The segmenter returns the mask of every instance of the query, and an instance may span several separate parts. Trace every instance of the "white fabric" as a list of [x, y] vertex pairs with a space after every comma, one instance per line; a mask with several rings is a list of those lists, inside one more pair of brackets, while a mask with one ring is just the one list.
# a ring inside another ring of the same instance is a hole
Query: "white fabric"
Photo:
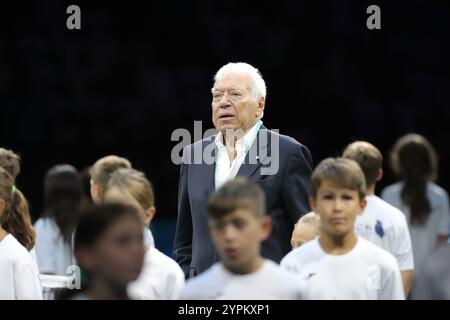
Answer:
[[317, 238], [290, 252], [281, 262], [281, 266], [299, 276], [299, 280], [302, 285], [302, 297], [306, 299], [327, 300], [399, 300], [404, 299], [404, 294], [401, 276], [396, 259], [388, 252], [376, 246], [363, 238], [358, 237], [357, 243], [351, 251], [343, 255], [329, 255], [321, 247]]
[[295, 277], [279, 267], [277, 264], [269, 260], [264, 260], [263, 265], [256, 271], [250, 274], [242, 275], [234, 274], [229, 271], [220, 263], [216, 263], [203, 273], [194, 278], [188, 280], [186, 286], [181, 295], [181, 299], [196, 300], [212, 299], [217, 300], [285, 300], [300, 299], [300, 287]]
[[162, 253], [152, 246], [146, 253], [143, 268], [139, 277], [137, 280], [129, 284], [128, 289], [128, 293], [132, 299], [149, 300], [171, 300], [178, 299], [181, 291], [184, 287], [185, 277], [183, 271], [175, 261]]
[[71, 244], [65, 242], [53, 218], [41, 218], [35, 223], [36, 237], [36, 243], [35, 248], [38, 262], [39, 272], [67, 276], [67, 267], [74, 264], [73, 252], [72, 251]]
[[68, 288], [73, 282], [73, 277], [67, 276], [61, 276], [44, 274], [40, 274], [39, 276], [40, 282], [42, 288], [52, 289], [59, 288]]
[[0, 300], [42, 300], [42, 293], [40, 285], [38, 272], [30, 254], [11, 234], [7, 234], [0, 242]]
[[236, 156], [232, 163], [230, 161], [226, 147], [223, 143], [223, 136], [222, 131], [218, 133], [215, 139], [215, 143], [217, 147], [216, 161], [215, 176], [215, 188], [217, 189], [221, 187], [224, 183], [230, 180], [234, 179], [239, 170], [240, 167], [245, 159], [247, 152], [254, 140], [261, 123], [259, 120], [243, 137], [236, 141], [235, 146], [236, 152]]
[[144, 244], [149, 247], [155, 247], [154, 237], [153, 236], [151, 231], [148, 227], [144, 227], [144, 233], [143, 231], [144, 239]]
[[426, 193], [431, 205], [431, 211], [427, 222], [421, 226], [413, 226], [410, 222], [410, 208], [401, 201], [401, 190], [403, 186], [403, 182], [399, 182], [385, 188], [382, 193], [383, 200], [400, 209], [405, 215], [410, 229], [414, 258], [415, 267], [417, 271], [426, 260], [428, 256], [436, 249], [436, 242], [438, 235], [449, 235], [450, 214], [448, 194], [445, 190], [433, 183], [428, 183]]
[[398, 209], [374, 195], [366, 196], [367, 205], [362, 215], [358, 216], [355, 225], [355, 233], [381, 248], [393, 254], [397, 260], [401, 271], [410, 270], [414, 270], [414, 261], [410, 235], [408, 225], [404, 214]]

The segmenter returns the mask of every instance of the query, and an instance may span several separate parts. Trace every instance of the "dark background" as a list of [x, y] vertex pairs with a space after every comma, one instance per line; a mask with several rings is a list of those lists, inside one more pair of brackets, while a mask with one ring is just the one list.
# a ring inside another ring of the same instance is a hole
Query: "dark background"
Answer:
[[[69, 163], [81, 169], [108, 153], [128, 157], [137, 169], [144, 170], [155, 186], [158, 212], [153, 224], [157, 246], [170, 250], [177, 202], [178, 167], [171, 162], [171, 150], [177, 143], [170, 140], [173, 130], [183, 127], [193, 132], [194, 120], [203, 120], [203, 129], [211, 128], [210, 112], [212, 76], [226, 62], [245, 61], [260, 69], [268, 88], [264, 125], [295, 138], [310, 148], [316, 163], [325, 157], [338, 155], [347, 143], [360, 138], [374, 143], [386, 156], [394, 141], [402, 134], [416, 131], [431, 139], [440, 156], [440, 184], [445, 188], [450, 187], [449, 154], [447, 143], [450, 129], [449, 60], [450, 5], [448, 1], [316, 1], [282, 0], [266, 2], [196, 0], [192, 1], [70, 1], [25, 1], [14, 6], [2, 3], [0, 13], [0, 146], [12, 149], [21, 154], [24, 164], [17, 183], [30, 200], [34, 220], [42, 210], [42, 182], [46, 170], [55, 164]], [[374, 3], [381, 7], [381, 30], [368, 30], [366, 7]], [[81, 7], [81, 30], [68, 30], [66, 9], [72, 3]], [[385, 162], [386, 175], [378, 190], [395, 180]]]

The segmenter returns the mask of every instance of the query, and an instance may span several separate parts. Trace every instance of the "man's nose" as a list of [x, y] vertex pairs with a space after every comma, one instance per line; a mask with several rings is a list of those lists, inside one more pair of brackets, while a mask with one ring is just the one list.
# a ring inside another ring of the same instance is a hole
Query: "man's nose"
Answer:
[[224, 231], [225, 239], [229, 241], [234, 239], [235, 235], [235, 230], [232, 225], [227, 225], [229, 226], [226, 226]]
[[342, 202], [338, 197], [334, 202], [334, 210], [337, 211], [341, 211], [342, 209]]
[[223, 108], [229, 106], [230, 104], [229, 96], [228, 93], [225, 92], [221, 98], [218, 104], [219, 106], [219, 107]]

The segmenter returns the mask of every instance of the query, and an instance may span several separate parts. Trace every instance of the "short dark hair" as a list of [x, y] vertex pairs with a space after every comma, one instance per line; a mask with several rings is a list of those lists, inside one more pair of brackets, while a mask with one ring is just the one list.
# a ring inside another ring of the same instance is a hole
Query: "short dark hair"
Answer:
[[313, 172], [311, 178], [311, 196], [316, 197], [321, 184], [324, 180], [328, 180], [340, 187], [358, 191], [360, 199], [364, 199], [366, 192], [366, 184], [364, 175], [358, 163], [353, 160], [339, 157], [340, 158], [327, 158], [320, 162]]
[[382, 167], [383, 158], [381, 153], [378, 148], [371, 144], [365, 141], [355, 141], [347, 146], [343, 153], [343, 157], [346, 158], [351, 159], [357, 162], [361, 168], [365, 176], [367, 188], [374, 185], [378, 176], [379, 171]]
[[101, 235], [116, 221], [125, 216], [130, 216], [136, 219], [141, 225], [141, 219], [137, 210], [137, 209], [131, 206], [116, 203], [114, 204], [103, 204], [89, 207], [83, 210], [80, 221], [76, 230], [74, 244], [75, 251], [82, 247], [92, 247]]
[[208, 216], [212, 219], [219, 219], [237, 209], [242, 208], [250, 209], [251, 212], [257, 217], [263, 217], [266, 213], [266, 201], [264, 192], [258, 184], [244, 177], [238, 177], [226, 183], [215, 192], [210, 198], [208, 204]]

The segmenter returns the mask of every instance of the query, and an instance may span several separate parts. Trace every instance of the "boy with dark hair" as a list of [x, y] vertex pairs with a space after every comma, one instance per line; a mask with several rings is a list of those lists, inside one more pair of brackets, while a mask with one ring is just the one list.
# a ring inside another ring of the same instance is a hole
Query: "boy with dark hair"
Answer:
[[215, 264], [203, 273], [189, 281], [181, 295], [182, 299], [300, 299], [300, 288], [295, 278], [272, 261], [264, 259], [260, 254], [261, 242], [269, 237], [272, 223], [265, 211], [265, 197], [263, 192], [257, 184], [243, 177], [239, 177], [234, 180], [227, 182], [217, 191], [211, 197], [208, 204], [208, 224], [211, 236], [221, 261]]
[[324, 160], [317, 166], [312, 175], [310, 205], [312, 210], [320, 216], [320, 236], [287, 254], [281, 262], [281, 266], [300, 276], [299, 280], [302, 284], [302, 297], [309, 299], [329, 300], [340, 299], [383, 300], [404, 299], [404, 295], [400, 273], [396, 259], [390, 253], [355, 235], [354, 226], [357, 215], [361, 214], [366, 204], [365, 197], [366, 186], [363, 172], [355, 161], [342, 158], [329, 158]]

